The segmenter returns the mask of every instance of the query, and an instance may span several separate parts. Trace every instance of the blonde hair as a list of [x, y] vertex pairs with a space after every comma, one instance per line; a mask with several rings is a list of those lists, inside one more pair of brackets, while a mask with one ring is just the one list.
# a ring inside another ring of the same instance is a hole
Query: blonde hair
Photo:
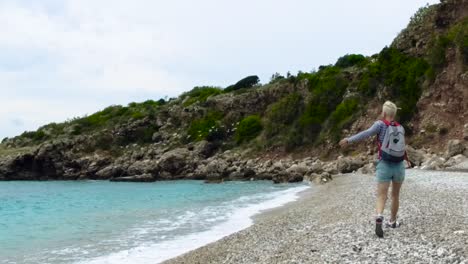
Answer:
[[383, 105], [382, 110], [383, 114], [385, 114], [391, 117], [395, 117], [397, 112], [397, 107], [394, 103], [390, 101], [386, 101]]

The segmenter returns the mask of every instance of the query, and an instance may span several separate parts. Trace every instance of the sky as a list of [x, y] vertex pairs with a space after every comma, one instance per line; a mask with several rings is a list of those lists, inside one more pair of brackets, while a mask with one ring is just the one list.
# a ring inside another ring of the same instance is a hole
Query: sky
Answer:
[[176, 96], [199, 85], [227, 86], [248, 75], [258, 75], [263, 83], [268, 82], [272, 74], [314, 70], [320, 66], [333, 63], [342, 55], [354, 53], [373, 55], [390, 43], [407, 24], [419, 7], [440, 1], [416, 0], [357, 0], [353, 1], [333, 0], [322, 1], [310, 0], [239, 0], [235, 1], [215, 0], [132, 0], [0, 0], [0, 138], [11, 137], [51, 122], [58, 122], [99, 111], [107, 106]]

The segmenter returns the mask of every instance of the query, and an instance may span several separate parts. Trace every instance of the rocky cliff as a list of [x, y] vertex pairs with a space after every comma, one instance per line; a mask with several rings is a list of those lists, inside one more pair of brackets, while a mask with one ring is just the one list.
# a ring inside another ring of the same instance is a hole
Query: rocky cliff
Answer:
[[354, 54], [342, 56], [334, 65], [321, 66], [318, 71], [285, 76], [275, 74], [269, 83], [259, 86], [256, 76], [250, 76], [225, 89], [214, 87], [197, 87], [174, 99], [131, 103], [127, 106], [111, 106], [92, 115], [57, 124], [53, 123], [13, 138], [4, 139], [0, 147], [0, 180], [96, 179], [118, 181], [149, 181], [187, 178], [214, 181], [245, 179], [270, 179], [276, 182], [308, 179], [323, 182], [330, 180], [333, 174], [351, 172], [359, 169], [364, 172], [372, 172], [375, 147], [371, 142], [357, 146], [355, 151], [338, 149], [336, 143], [340, 138], [366, 128], [378, 117], [381, 104], [388, 99], [395, 101], [401, 108], [399, 116], [407, 131], [412, 165], [428, 169], [440, 169], [453, 166], [465, 160], [468, 135], [468, 0], [448, 0], [436, 5], [423, 7], [413, 16], [407, 28], [403, 30], [390, 46], [370, 57]]

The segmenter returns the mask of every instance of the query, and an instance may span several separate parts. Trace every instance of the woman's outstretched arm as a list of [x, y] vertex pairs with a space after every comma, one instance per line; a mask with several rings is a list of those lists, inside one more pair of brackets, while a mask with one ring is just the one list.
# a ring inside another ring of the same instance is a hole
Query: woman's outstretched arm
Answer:
[[340, 145], [342, 146], [346, 146], [348, 143], [352, 143], [356, 142], [361, 141], [374, 135], [378, 134], [381, 128], [382, 122], [383, 121], [376, 121], [370, 128], [364, 131], [360, 132], [359, 133], [348, 138], [346, 138], [340, 141]]

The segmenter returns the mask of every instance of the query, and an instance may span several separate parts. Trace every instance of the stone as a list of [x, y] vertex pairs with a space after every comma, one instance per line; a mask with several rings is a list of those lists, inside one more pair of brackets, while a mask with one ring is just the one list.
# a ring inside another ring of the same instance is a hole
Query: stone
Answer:
[[319, 173], [323, 172], [324, 168], [323, 170], [324, 164], [320, 160], [316, 160], [316, 161], [312, 163], [312, 164], [309, 168], [310, 171], [315, 173]]
[[410, 161], [413, 166], [421, 166], [421, 165], [427, 158], [424, 151], [420, 150], [417, 150], [408, 145], [406, 149], [409, 161]]
[[207, 183], [220, 183], [224, 182], [224, 179], [218, 174], [214, 175], [216, 174], [212, 174], [208, 176], [207, 176], [204, 182]]
[[447, 145], [446, 157], [449, 158], [459, 154], [462, 154], [464, 151], [466, 147], [465, 146], [460, 140], [449, 140], [448, 144]]
[[280, 170], [284, 170], [284, 165], [282, 161], [280, 161], [282, 160], [278, 161], [274, 163], [273, 163], [272, 167], [273, 169], [278, 171]]
[[161, 171], [163, 171], [167, 172], [171, 175], [176, 176], [180, 174], [184, 169], [187, 163], [188, 157], [190, 154], [188, 149], [184, 148], [177, 148], [175, 149], [167, 152], [162, 155], [158, 162], [159, 167]]
[[211, 157], [216, 151], [217, 150], [217, 146], [214, 143], [203, 140], [204, 141], [197, 142], [194, 147], [194, 151], [200, 155], [205, 158]]
[[337, 171], [340, 173], [349, 173], [355, 171], [364, 165], [364, 163], [362, 159], [358, 158], [352, 158], [342, 157], [337, 160], [336, 165]]
[[434, 156], [422, 164], [421, 169], [426, 170], [439, 170], [443, 168], [446, 160], [444, 158], [436, 156]]
[[302, 182], [303, 180], [303, 175], [298, 173], [294, 173], [290, 175], [287, 181], [290, 183], [298, 182]]
[[138, 160], [132, 163], [127, 169], [127, 175], [131, 175], [148, 174], [157, 175], [159, 170], [159, 167], [156, 161], [147, 159], [145, 160]]
[[331, 174], [327, 173], [328, 172], [324, 172], [322, 173], [316, 177], [314, 179], [314, 183], [317, 184], [324, 184], [332, 180], [332, 178]]
[[218, 174], [222, 175], [225, 174], [228, 167], [228, 165], [226, 161], [222, 159], [215, 159], [213, 160], [207, 164], [206, 169], [206, 171], [207, 175], [214, 174]]
[[452, 157], [443, 165], [446, 167], [451, 167], [461, 163], [467, 160], [468, 160], [467, 156], [466, 158], [463, 154], [459, 154], [457, 155]]
[[126, 176], [122, 177], [118, 177], [110, 179], [110, 181], [115, 182], [153, 182], [157, 180], [150, 174], [141, 174], [143, 175]]
[[162, 135], [158, 132], [155, 132], [152, 136], [152, 141], [155, 142], [159, 142], [163, 140], [163, 139]]
[[337, 167], [337, 163], [335, 162], [327, 162], [329, 163], [324, 163], [323, 166], [323, 171], [328, 173], [331, 174], [337, 174], [338, 172]]
[[110, 165], [100, 170], [95, 173], [96, 179], [108, 179], [120, 177], [123, 173], [124, 171], [120, 166]]
[[294, 164], [285, 171], [292, 174], [299, 174], [303, 176], [304, 175], [309, 171], [308, 167], [301, 163], [302, 164]]

